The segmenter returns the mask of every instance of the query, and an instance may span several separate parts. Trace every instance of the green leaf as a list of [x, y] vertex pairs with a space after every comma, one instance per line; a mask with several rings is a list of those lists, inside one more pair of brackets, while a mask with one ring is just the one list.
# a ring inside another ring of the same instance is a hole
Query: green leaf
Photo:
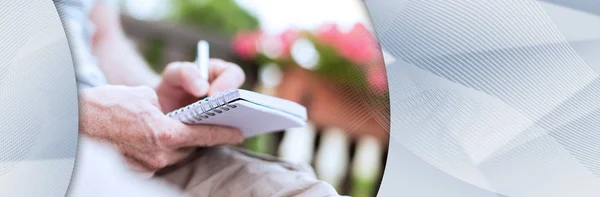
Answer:
[[259, 20], [241, 7], [233, 0], [173, 0], [173, 6], [174, 10], [171, 14], [171, 18], [180, 22], [186, 23], [200, 27], [206, 28], [206, 27], [214, 29], [228, 35], [232, 35], [241, 30], [251, 30], [259, 28]]

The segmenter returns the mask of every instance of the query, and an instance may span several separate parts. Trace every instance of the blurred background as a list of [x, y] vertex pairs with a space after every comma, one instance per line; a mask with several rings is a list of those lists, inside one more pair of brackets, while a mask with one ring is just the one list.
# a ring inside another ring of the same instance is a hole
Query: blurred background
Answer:
[[330, 183], [342, 194], [358, 197], [375, 196], [380, 183], [385, 164], [389, 134], [389, 106], [387, 82], [384, 63], [387, 58], [383, 56], [372, 31], [369, 17], [362, 1], [358, 0], [126, 0], [121, 0], [121, 7], [123, 25], [129, 37], [156, 72], [160, 72], [169, 61], [194, 61], [196, 42], [203, 39], [211, 43], [211, 56], [238, 63], [245, 71], [247, 80], [243, 88], [295, 101], [308, 108], [309, 126], [253, 137], [245, 142], [244, 147], [256, 152], [276, 156], [290, 162], [311, 164], [314, 168], [319, 178]]

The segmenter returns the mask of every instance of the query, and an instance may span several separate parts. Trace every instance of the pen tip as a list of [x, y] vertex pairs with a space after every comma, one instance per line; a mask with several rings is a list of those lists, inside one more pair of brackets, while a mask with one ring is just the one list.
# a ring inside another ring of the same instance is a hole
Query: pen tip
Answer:
[[198, 48], [204, 48], [206, 47], [207, 49], [208, 45], [208, 42], [204, 40], [200, 40], [197, 45]]

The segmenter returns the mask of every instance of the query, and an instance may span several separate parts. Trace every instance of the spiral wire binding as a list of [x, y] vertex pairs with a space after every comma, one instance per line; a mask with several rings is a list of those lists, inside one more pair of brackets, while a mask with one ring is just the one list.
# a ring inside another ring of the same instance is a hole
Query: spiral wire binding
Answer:
[[237, 105], [233, 104], [228, 104], [226, 99], [226, 95], [233, 91], [229, 90], [215, 96], [214, 96], [203, 99], [187, 106], [176, 110], [167, 114], [167, 116], [181, 121], [188, 124], [195, 124], [201, 121], [225, 112], [237, 107]]

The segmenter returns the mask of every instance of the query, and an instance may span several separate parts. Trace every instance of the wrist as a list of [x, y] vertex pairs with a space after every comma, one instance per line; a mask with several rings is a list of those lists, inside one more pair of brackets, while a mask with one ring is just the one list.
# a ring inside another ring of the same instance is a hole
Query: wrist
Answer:
[[92, 116], [94, 109], [92, 106], [96, 105], [96, 101], [92, 95], [94, 91], [93, 91], [91, 87], [90, 89], [83, 89], [79, 90], [79, 94], [78, 98], [79, 104], [79, 132], [85, 134], [91, 134], [91, 125], [89, 124], [93, 124], [93, 122], [89, 120]]

